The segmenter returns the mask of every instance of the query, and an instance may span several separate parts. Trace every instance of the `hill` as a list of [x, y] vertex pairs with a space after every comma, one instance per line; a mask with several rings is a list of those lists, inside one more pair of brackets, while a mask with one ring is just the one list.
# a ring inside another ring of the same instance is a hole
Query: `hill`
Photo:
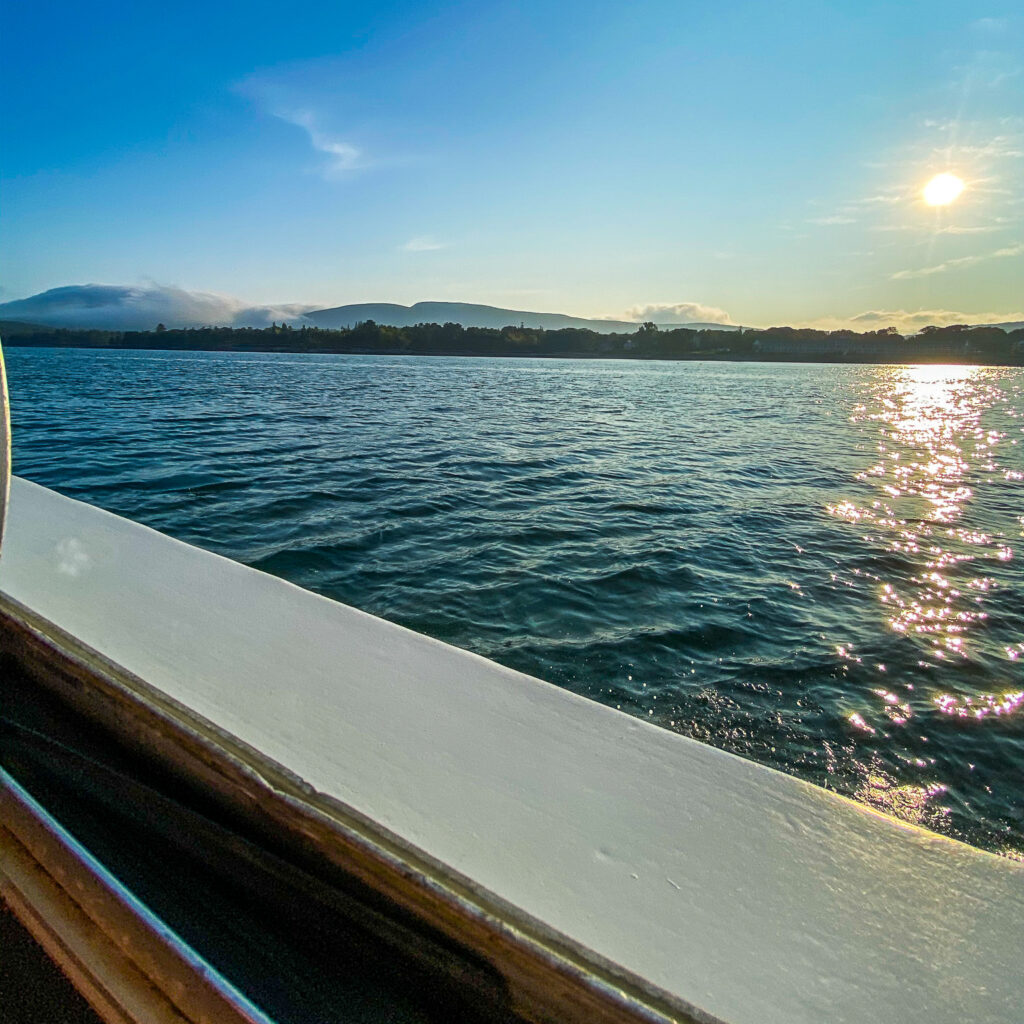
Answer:
[[[160, 322], [171, 329], [216, 326], [260, 328], [283, 322], [299, 327], [306, 325], [329, 329], [348, 328], [369, 320], [385, 326], [407, 327], [422, 323], [458, 323], [467, 328], [500, 328], [512, 326], [551, 330], [571, 328], [592, 330], [604, 334], [636, 331], [638, 322], [576, 317], [563, 314], [518, 310], [471, 303], [427, 301], [408, 306], [392, 303], [360, 303], [319, 309], [306, 305], [286, 303], [252, 306], [232, 297], [153, 284], [129, 286], [87, 284], [58, 287], [23, 299], [0, 303], [0, 318], [58, 328], [130, 331], [154, 330]], [[680, 326], [733, 330], [738, 328], [713, 323], [663, 325], [667, 328]]]
[[[321, 328], [346, 328], [367, 321], [395, 327], [407, 327], [422, 323], [458, 323], [465, 327], [498, 328], [513, 326], [549, 330], [569, 328], [585, 329], [603, 333], [632, 333], [640, 326], [634, 321], [582, 318], [563, 314], [518, 310], [471, 303], [424, 301], [410, 306], [388, 303], [362, 303], [309, 311], [304, 314], [303, 320]], [[663, 325], [667, 329], [683, 326], [695, 329], [736, 330], [734, 325], [708, 324]]]
[[33, 335], [48, 329], [46, 325], [14, 320], [6, 320], [0, 319], [0, 339], [22, 335]]

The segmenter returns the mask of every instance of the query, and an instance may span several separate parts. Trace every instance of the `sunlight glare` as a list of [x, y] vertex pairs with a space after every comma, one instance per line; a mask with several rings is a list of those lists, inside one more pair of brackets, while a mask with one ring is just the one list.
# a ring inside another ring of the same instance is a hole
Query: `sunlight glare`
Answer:
[[965, 185], [962, 179], [950, 173], [941, 173], [932, 178], [925, 186], [923, 190], [923, 198], [928, 205], [935, 206], [948, 205], [958, 198], [964, 190]]

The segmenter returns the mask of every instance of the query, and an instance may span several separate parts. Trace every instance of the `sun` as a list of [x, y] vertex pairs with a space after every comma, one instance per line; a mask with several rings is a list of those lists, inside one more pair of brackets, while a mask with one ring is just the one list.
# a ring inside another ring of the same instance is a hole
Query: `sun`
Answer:
[[965, 184], [962, 179], [951, 173], [941, 173], [932, 178], [925, 186], [922, 194], [927, 205], [938, 206], [948, 205], [958, 198], [964, 190]]

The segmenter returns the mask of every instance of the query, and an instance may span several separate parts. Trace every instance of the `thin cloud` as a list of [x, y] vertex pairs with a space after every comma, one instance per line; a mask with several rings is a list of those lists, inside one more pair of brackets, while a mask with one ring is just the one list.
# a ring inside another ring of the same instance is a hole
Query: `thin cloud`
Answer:
[[1011, 258], [1024, 254], [1024, 244], [1017, 244], [1012, 246], [1002, 248], [990, 253], [968, 256], [949, 260], [934, 266], [916, 269], [901, 270], [891, 275], [891, 280], [900, 280], [926, 277], [969, 266], [994, 259]]
[[855, 201], [855, 205], [868, 207], [872, 206], [889, 205], [893, 205], [899, 203], [905, 199], [905, 194], [902, 189], [898, 191], [881, 192]]
[[957, 84], [960, 88], [981, 89], [997, 89], [1007, 82], [1019, 77], [1022, 70], [1010, 53], [999, 50], [977, 50], [970, 64], [953, 69], [959, 77]]
[[927, 237], [915, 241], [911, 244], [929, 243], [937, 235], [974, 235], [989, 234], [1005, 230], [1014, 222], [1008, 218], [995, 218], [995, 222], [987, 225], [948, 225], [937, 229], [925, 223], [904, 223], [877, 225], [870, 226], [869, 230], [878, 233], [895, 233], [914, 232]]
[[999, 225], [977, 226], [961, 226], [951, 225], [939, 229], [934, 233], [938, 234], [961, 235], [980, 234], [991, 233], [1000, 230]]
[[840, 214], [835, 215], [813, 218], [808, 219], [807, 223], [823, 226], [827, 226], [844, 225], [856, 223], [856, 218]]
[[402, 251], [411, 252], [421, 252], [436, 251], [447, 247], [448, 243], [439, 242], [431, 236], [417, 236], [409, 240], [399, 247]]
[[325, 131], [318, 126], [315, 116], [310, 111], [274, 111], [272, 115], [279, 119], [304, 129], [314, 150], [328, 157], [322, 169], [325, 177], [333, 179], [366, 166], [367, 162], [364, 152], [357, 147]]
[[980, 145], [958, 145], [956, 149], [958, 157], [994, 159], [1007, 158], [1024, 158], [1024, 141], [1019, 133], [997, 135]]
[[335, 180], [367, 166], [371, 162], [362, 148], [329, 127], [325, 127], [325, 111], [337, 105], [330, 94], [321, 89], [306, 88], [293, 80], [286, 69], [279, 73], [255, 73], [233, 84], [233, 91], [255, 104], [260, 111], [286, 123], [303, 129], [312, 148], [325, 158], [318, 169], [327, 180]]

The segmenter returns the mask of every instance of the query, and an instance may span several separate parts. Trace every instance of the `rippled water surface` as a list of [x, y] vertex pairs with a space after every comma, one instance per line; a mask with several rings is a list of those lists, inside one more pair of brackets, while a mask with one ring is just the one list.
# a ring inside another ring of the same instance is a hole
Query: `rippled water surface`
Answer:
[[1024, 370], [1007, 368], [786, 365], [12, 350], [8, 351], [16, 473], [673, 729], [835, 789], [909, 820], [1013, 856], [1024, 849]]

